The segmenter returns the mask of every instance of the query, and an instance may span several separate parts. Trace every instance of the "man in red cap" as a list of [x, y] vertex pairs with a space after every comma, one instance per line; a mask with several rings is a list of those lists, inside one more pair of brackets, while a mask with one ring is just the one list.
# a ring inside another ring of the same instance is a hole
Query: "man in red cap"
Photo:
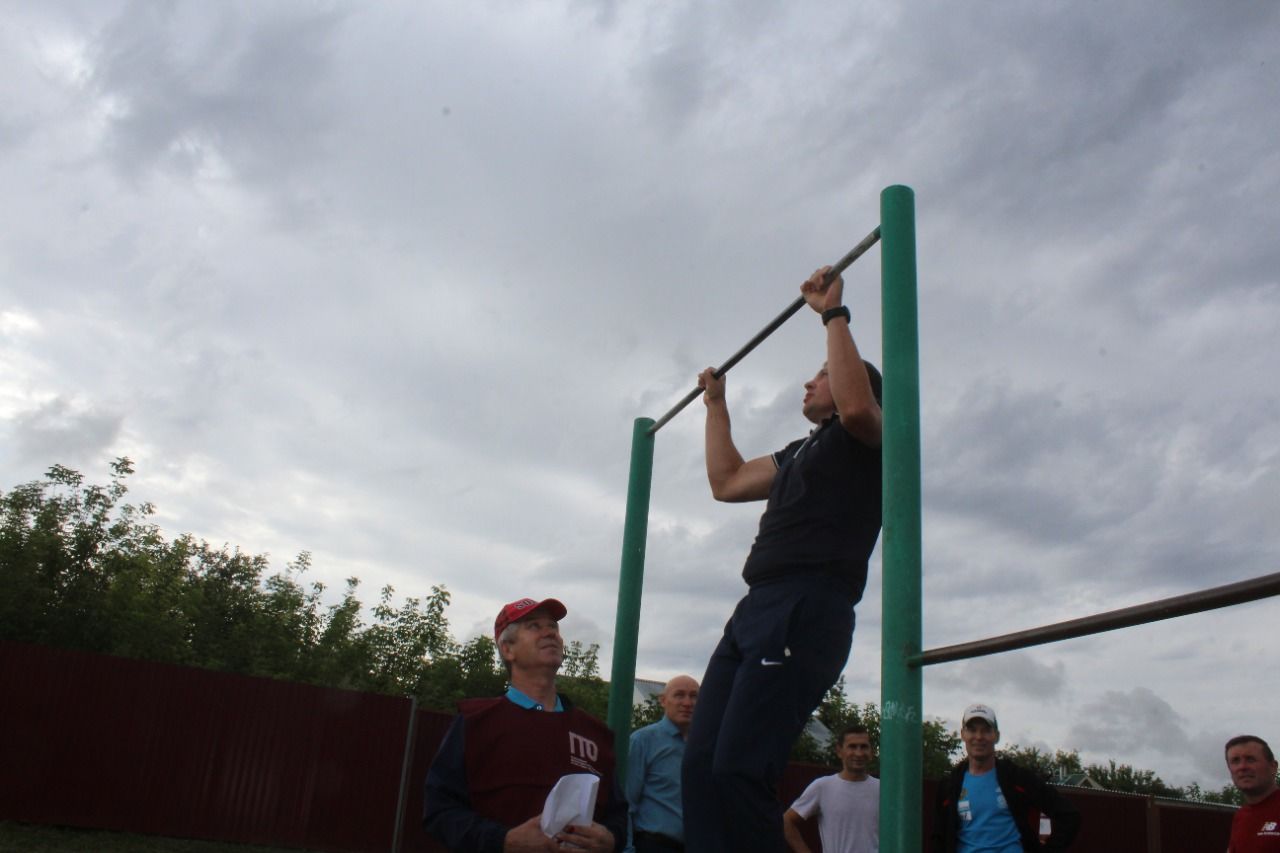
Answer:
[[[560, 600], [524, 598], [503, 606], [495, 621], [494, 638], [511, 683], [504, 696], [463, 701], [427, 775], [425, 828], [455, 853], [511, 853], [564, 851], [621, 852], [626, 845], [627, 807], [614, 777], [613, 735], [602, 722], [580, 710], [556, 690], [555, 678], [564, 656], [558, 623], [568, 612]], [[553, 838], [544, 834], [539, 821], [548, 794], [562, 776], [589, 772], [601, 778], [591, 823], [568, 826]]]

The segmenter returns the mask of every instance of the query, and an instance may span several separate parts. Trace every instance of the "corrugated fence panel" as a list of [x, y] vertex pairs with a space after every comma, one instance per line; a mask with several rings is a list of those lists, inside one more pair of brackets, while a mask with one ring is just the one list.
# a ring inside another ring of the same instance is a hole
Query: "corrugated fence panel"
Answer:
[[1227, 806], [1185, 805], [1166, 801], [1158, 801], [1160, 823], [1161, 853], [1196, 853], [1225, 850], [1230, 836], [1230, 829], [1235, 809]]
[[0, 643], [0, 681], [5, 695], [0, 716], [0, 818], [239, 842], [305, 847], [338, 853], [390, 850], [410, 704], [408, 700], [28, 645]]
[[425, 798], [424, 784], [427, 772], [435, 756], [439, 746], [455, 715], [425, 710], [418, 712], [413, 753], [405, 811], [404, 826], [399, 853], [443, 853], [446, 849], [425, 832], [423, 825]]
[[1058, 786], [1058, 792], [1072, 801], [1080, 811], [1082, 820], [1081, 830], [1072, 846], [1071, 850], [1128, 853], [1144, 853], [1147, 849], [1147, 798], [1136, 795], [1119, 796], [1109, 793], [1101, 794], [1092, 790]]

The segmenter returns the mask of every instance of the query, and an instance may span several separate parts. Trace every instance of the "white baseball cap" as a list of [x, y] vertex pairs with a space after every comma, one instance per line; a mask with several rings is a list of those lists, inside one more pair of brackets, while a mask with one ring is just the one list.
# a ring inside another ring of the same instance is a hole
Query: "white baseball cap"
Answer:
[[996, 714], [992, 708], [983, 704], [972, 704], [964, 710], [962, 717], [962, 727], [968, 723], [971, 719], [981, 719], [986, 721], [991, 725], [993, 729], [998, 729]]

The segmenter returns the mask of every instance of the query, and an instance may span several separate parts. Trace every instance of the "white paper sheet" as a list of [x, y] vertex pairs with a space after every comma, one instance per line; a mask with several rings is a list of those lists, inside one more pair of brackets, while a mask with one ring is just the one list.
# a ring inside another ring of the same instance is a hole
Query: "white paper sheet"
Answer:
[[586, 773], [566, 775], [560, 778], [547, 797], [540, 821], [541, 830], [549, 837], [553, 837], [569, 825], [586, 826], [592, 822], [599, 784], [599, 777]]

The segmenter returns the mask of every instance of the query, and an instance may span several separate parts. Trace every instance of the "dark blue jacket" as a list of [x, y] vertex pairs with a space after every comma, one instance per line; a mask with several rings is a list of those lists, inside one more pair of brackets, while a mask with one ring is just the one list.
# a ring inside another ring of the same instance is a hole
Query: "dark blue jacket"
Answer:
[[[1074, 804], [1036, 774], [1007, 760], [996, 758], [997, 781], [1019, 833], [1024, 851], [1043, 851], [1066, 850], [1079, 831], [1082, 818]], [[954, 853], [957, 848], [960, 824], [957, 805], [968, 763], [966, 758], [939, 785], [932, 837], [934, 853]], [[1042, 812], [1051, 819], [1052, 834], [1043, 846], [1039, 841], [1039, 816]]]

